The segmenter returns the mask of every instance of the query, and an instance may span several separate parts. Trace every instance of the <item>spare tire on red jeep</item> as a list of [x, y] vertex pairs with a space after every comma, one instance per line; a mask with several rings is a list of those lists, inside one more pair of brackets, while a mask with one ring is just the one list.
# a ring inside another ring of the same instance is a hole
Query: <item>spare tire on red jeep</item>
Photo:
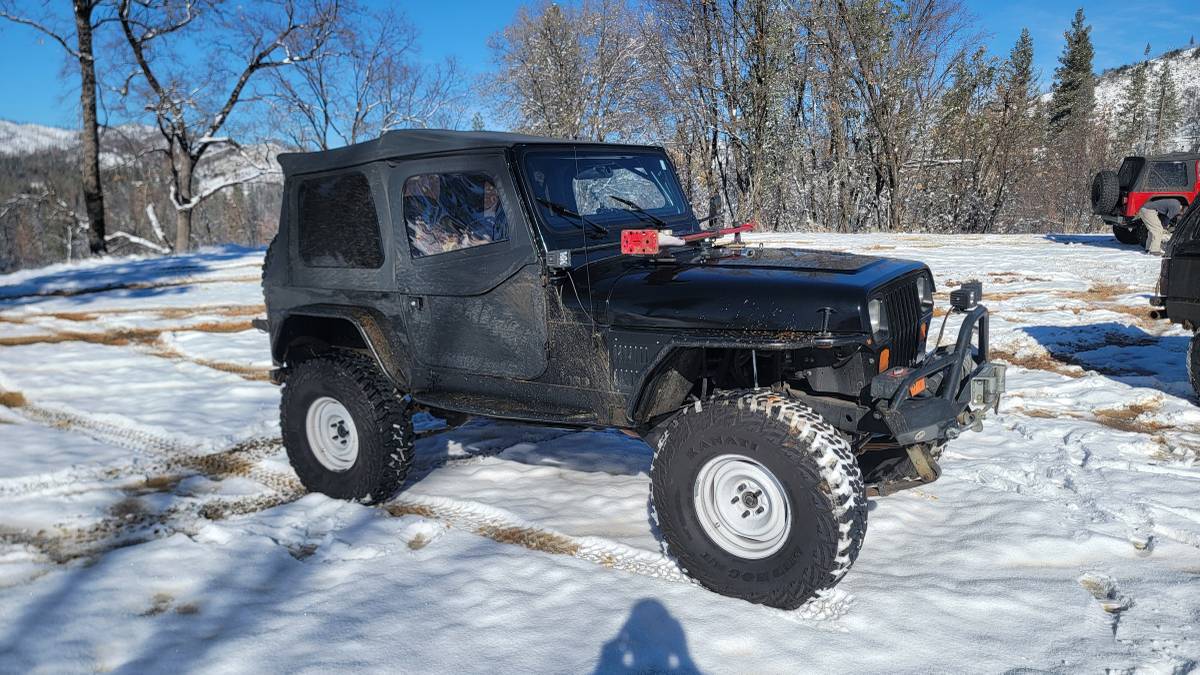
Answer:
[[1099, 215], [1111, 215], [1116, 207], [1120, 196], [1120, 187], [1118, 175], [1114, 171], [1106, 170], [1097, 173], [1093, 180], [1091, 190], [1091, 205], [1093, 213]]

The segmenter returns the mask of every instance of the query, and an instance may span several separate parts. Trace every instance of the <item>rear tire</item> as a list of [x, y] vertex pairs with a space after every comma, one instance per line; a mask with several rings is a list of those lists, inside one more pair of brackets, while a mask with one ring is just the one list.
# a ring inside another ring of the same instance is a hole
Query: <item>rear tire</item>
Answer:
[[1139, 222], [1132, 229], [1114, 224], [1112, 228], [1115, 237], [1121, 243], [1131, 245], [1142, 245], [1146, 237], [1145, 230]]
[[845, 575], [861, 549], [866, 529], [867, 503], [861, 472], [848, 442], [813, 409], [777, 393], [763, 389], [724, 394], [686, 408], [669, 420], [660, 435], [651, 470], [652, 508], [667, 549], [690, 576], [709, 589], [722, 594], [785, 609], [797, 608], [820, 590], [832, 587]]
[[1097, 173], [1093, 180], [1091, 188], [1091, 204], [1093, 213], [1099, 215], [1110, 215], [1117, 205], [1120, 197], [1120, 184], [1116, 172], [1106, 170]]
[[408, 405], [391, 383], [371, 360], [355, 353], [334, 351], [291, 366], [283, 388], [281, 403], [281, 429], [289, 460], [306, 489], [336, 498], [374, 503], [388, 499], [401, 487], [412, 459], [414, 439]]

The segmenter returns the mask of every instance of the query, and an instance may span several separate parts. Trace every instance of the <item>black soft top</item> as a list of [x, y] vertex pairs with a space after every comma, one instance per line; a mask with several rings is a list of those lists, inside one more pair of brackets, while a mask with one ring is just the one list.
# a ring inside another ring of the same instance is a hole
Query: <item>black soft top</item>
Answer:
[[385, 132], [377, 139], [330, 150], [304, 153], [280, 153], [277, 159], [287, 175], [333, 170], [386, 159], [430, 155], [467, 150], [509, 148], [520, 145], [605, 145], [591, 142], [535, 136], [515, 133], [488, 131], [459, 131], [439, 129], [406, 129]]

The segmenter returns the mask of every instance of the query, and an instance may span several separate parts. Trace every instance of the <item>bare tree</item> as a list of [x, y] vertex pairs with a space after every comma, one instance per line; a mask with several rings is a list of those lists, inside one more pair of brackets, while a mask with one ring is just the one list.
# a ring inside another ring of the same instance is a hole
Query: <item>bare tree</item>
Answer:
[[275, 128], [298, 147], [320, 150], [373, 138], [389, 129], [405, 127], [457, 127], [463, 115], [463, 76], [453, 58], [433, 66], [420, 63], [416, 48], [417, 30], [397, 11], [371, 12], [343, 7], [339, 24], [320, 55], [286, 69], [271, 69], [269, 97], [272, 117], [279, 121]]
[[82, 125], [80, 130], [81, 152], [80, 158], [83, 195], [88, 224], [88, 246], [92, 254], [106, 253], [106, 230], [103, 191], [100, 172], [97, 106], [97, 84], [93, 43], [93, 32], [102, 24], [112, 19], [97, 15], [102, 0], [72, 0], [73, 16], [73, 29], [58, 24], [49, 8], [49, 0], [43, 0], [40, 11], [20, 12], [11, 0], [0, 3], [0, 16], [13, 22], [30, 27], [44, 34], [61, 46], [69, 57], [77, 63], [80, 75], [80, 102]]
[[645, 43], [632, 28], [637, 25], [638, 17], [625, 0], [585, 0], [573, 8], [544, 1], [534, 9], [520, 8], [513, 23], [488, 41], [497, 69], [480, 87], [492, 101], [493, 115], [518, 129], [551, 136], [595, 140], [640, 137], [648, 127], [639, 102], [646, 89]]
[[905, 200], [909, 187], [902, 174], [915, 148], [920, 146], [922, 126], [951, 80], [952, 65], [960, 61], [973, 39], [966, 35], [966, 20], [959, 4], [945, 0], [909, 0], [897, 3], [874, 0], [831, 0], [816, 9], [816, 22], [823, 30], [820, 40], [832, 69], [846, 78], [862, 107], [868, 135], [865, 146], [873, 164], [877, 222], [888, 229], [897, 229], [903, 225]]
[[[144, 103], [165, 142], [171, 175], [171, 200], [176, 212], [175, 252], [185, 252], [190, 246], [193, 210], [207, 198], [228, 187], [256, 178], [248, 173], [220, 179], [198, 189], [194, 184], [197, 165], [214, 146], [233, 142], [220, 135], [257, 73], [306, 61], [319, 57], [337, 19], [339, 6], [335, 0], [277, 0], [238, 6], [201, 0], [118, 0], [118, 18], [132, 66], [120, 90], [126, 99]], [[201, 66], [181, 51], [182, 43], [202, 39], [215, 57]]]

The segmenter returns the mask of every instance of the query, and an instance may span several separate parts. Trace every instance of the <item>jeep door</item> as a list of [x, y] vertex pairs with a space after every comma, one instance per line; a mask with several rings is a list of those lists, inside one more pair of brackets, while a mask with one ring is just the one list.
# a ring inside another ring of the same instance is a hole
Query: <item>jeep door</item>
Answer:
[[396, 280], [406, 306], [406, 321], [415, 361], [436, 370], [452, 370], [467, 375], [482, 375], [526, 380], [538, 377], [547, 366], [547, 322], [541, 263], [502, 151], [491, 154], [474, 154], [397, 162], [389, 177], [389, 196], [398, 245]]

